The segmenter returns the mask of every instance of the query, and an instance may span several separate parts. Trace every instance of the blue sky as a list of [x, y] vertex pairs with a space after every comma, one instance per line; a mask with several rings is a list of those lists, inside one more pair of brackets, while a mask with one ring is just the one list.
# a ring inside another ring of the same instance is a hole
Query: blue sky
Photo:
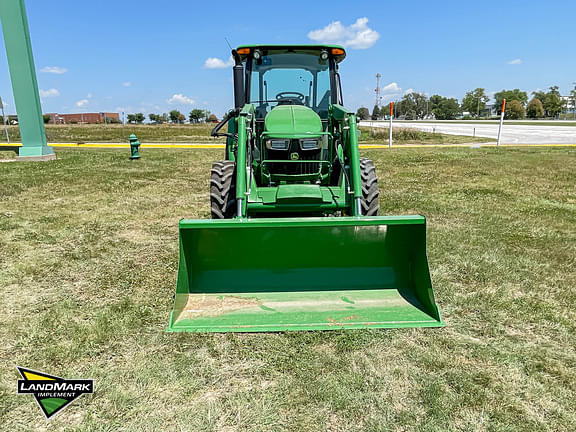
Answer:
[[[208, 108], [220, 116], [232, 106], [231, 68], [225, 66], [230, 54], [224, 37], [234, 45], [249, 43], [283, 43], [342, 42], [347, 45], [348, 57], [342, 65], [345, 105], [354, 109], [363, 105], [371, 108], [374, 103], [375, 74], [381, 73], [384, 102], [401, 98], [404, 92], [411, 90], [461, 99], [466, 91], [482, 86], [490, 92], [513, 88], [529, 91], [559, 85], [563, 94], [568, 94], [576, 79], [576, 1], [492, 1], [474, 2], [452, 1], [309, 1], [293, 0], [288, 2], [176, 1], [61, 1], [26, 0], [44, 112], [98, 112], [102, 111], [161, 112], [177, 109], [187, 113], [193, 108]], [[15, 112], [3, 42], [0, 52], [0, 94], [7, 103], [7, 112]]]

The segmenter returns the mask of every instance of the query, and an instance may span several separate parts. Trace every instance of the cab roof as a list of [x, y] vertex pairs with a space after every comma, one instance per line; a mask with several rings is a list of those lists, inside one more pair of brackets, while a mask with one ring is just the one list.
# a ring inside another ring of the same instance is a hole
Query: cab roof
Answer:
[[[237, 47], [236, 50], [244, 49], [247, 48], [251, 50], [250, 52], [255, 49], [266, 50], [299, 50], [304, 51], [327, 50], [331, 54], [331, 49], [338, 49], [343, 51], [343, 54], [332, 55], [338, 64], [345, 59], [346, 55], [346, 51], [342, 46], [338, 45], [324, 45], [302, 44], [291, 45], [281, 44], [257, 44], [255, 45], [242, 45]], [[247, 56], [248, 58], [248, 54], [240, 54], [243, 61]]]

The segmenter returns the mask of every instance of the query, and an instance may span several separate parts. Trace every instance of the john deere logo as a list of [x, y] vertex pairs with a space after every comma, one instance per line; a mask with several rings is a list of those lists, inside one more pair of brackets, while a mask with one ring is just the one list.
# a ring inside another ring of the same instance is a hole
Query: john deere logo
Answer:
[[294, 160], [299, 160], [300, 157], [298, 153], [291, 153], [291, 159]]
[[94, 386], [92, 379], [67, 379], [16, 366], [22, 378], [18, 382], [18, 394], [32, 394], [47, 419], [50, 419], [83, 394], [88, 393], [93, 393]]

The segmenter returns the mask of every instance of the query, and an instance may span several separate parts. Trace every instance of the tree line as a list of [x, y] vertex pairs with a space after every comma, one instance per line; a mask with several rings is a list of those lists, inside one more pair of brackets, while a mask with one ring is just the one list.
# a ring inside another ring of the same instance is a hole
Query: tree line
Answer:
[[[394, 117], [410, 120], [423, 119], [433, 117], [439, 120], [453, 120], [465, 113], [471, 118], [489, 117], [492, 112], [486, 108], [489, 100], [484, 88], [477, 88], [466, 93], [460, 104], [456, 98], [448, 98], [438, 95], [434, 95], [428, 98], [425, 94], [414, 92], [404, 95], [402, 99], [394, 104]], [[528, 93], [519, 89], [503, 90], [494, 94], [496, 112], [500, 116], [503, 99], [507, 101], [505, 112], [505, 119], [522, 119], [527, 117], [532, 119], [549, 118], [557, 118], [567, 106], [567, 101], [562, 99], [558, 86], [552, 86], [546, 91], [535, 91], [531, 93], [532, 97], [529, 101]], [[371, 114], [366, 107], [358, 108], [357, 117], [362, 120], [376, 120], [389, 116], [388, 106], [380, 108], [375, 104]], [[569, 98], [572, 109], [576, 108], [576, 88], [571, 93]]]
[[[186, 120], [186, 116], [177, 110], [173, 110], [168, 113], [158, 114], [152, 113], [148, 115], [148, 118], [151, 123], [158, 124], [168, 123], [179, 124], [183, 124]], [[213, 114], [206, 110], [198, 109], [193, 109], [188, 115], [189, 122], [194, 124], [204, 122], [218, 122], [218, 118]], [[129, 124], [143, 124], [147, 117], [142, 113], [135, 113], [133, 114], [127, 114], [127, 120]]]

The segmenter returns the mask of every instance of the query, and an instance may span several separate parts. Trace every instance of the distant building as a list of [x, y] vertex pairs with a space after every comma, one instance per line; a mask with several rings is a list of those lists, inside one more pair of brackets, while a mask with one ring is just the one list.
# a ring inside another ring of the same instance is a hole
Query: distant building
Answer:
[[496, 103], [487, 103], [485, 106], [484, 110], [481, 110], [480, 115], [483, 117], [490, 117], [497, 116], [498, 114], [498, 108], [500, 108], [496, 106]]
[[561, 96], [562, 101], [563, 99], [564, 105], [564, 112], [567, 113], [572, 113], [576, 112], [576, 107], [574, 101], [574, 99], [570, 96]]
[[18, 116], [16, 115], [7, 115], [7, 124], [12, 125], [18, 125]]
[[54, 113], [46, 114], [50, 117], [49, 124], [98, 124], [110, 122], [120, 122], [120, 117], [118, 113], [109, 113], [102, 112], [98, 113], [89, 113], [67, 114], [60, 114]]

